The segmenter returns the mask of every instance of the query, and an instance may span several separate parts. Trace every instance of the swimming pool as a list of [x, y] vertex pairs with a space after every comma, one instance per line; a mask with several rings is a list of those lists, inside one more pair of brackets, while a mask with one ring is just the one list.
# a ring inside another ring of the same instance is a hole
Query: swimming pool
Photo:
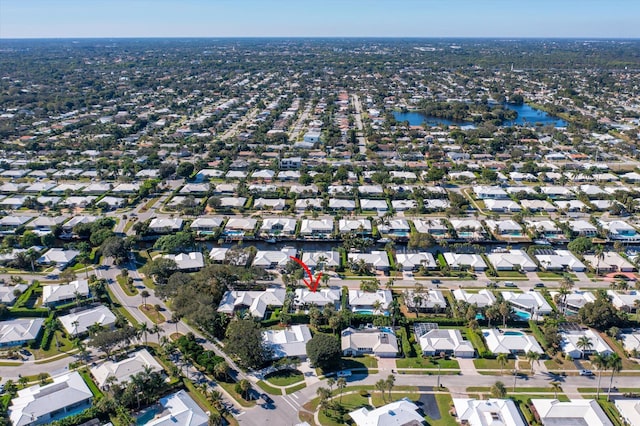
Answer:
[[[352, 311], [356, 314], [370, 315], [374, 315], [374, 311], [369, 309], [360, 309]], [[389, 316], [389, 314], [386, 310], [381, 313], [385, 316]]]
[[516, 320], [527, 321], [531, 319], [531, 314], [528, 312], [517, 309], [514, 309], [514, 313], [515, 317]]
[[477, 313], [475, 317], [476, 320], [485, 320], [485, 318], [483, 314], [481, 313]]
[[144, 425], [152, 421], [156, 415], [160, 412], [158, 408], [154, 406], [144, 411], [141, 415], [137, 417], [136, 421], [136, 425]]
[[506, 331], [502, 334], [504, 335], [509, 336], [524, 336], [524, 333], [517, 331]]

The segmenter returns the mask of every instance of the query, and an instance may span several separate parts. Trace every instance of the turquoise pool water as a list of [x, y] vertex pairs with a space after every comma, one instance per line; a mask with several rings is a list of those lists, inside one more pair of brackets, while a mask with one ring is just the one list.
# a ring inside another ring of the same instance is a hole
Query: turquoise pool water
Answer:
[[484, 320], [485, 318], [481, 313], [477, 313], [479, 314], [476, 314], [475, 319], [478, 320]]
[[150, 422], [159, 412], [158, 408], [156, 407], [151, 407], [143, 412], [140, 416], [137, 417], [136, 421], [136, 425], [144, 425]]
[[517, 331], [506, 331], [502, 334], [504, 335], [511, 336], [523, 336], [524, 334], [524, 333]]
[[531, 314], [527, 312], [518, 309], [514, 309], [514, 311], [515, 319], [518, 320], [527, 321], [531, 319]]
[[[365, 309], [360, 309], [358, 310], [354, 310], [354, 313], [358, 314], [369, 315], [374, 315], [374, 311], [373, 310]], [[388, 312], [384, 311], [383, 314], [384, 316], [388, 316], [389, 314]]]

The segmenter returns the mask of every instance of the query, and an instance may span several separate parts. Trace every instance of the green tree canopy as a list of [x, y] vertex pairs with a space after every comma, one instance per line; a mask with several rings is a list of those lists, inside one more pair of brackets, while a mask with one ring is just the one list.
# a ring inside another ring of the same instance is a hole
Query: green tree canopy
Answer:
[[265, 346], [262, 335], [262, 331], [259, 324], [250, 319], [239, 319], [230, 323], [227, 329], [226, 336], [227, 338], [225, 347], [228, 352], [236, 358], [239, 365], [245, 368], [259, 368], [270, 358], [270, 354]]
[[312, 364], [323, 369], [328, 369], [339, 365], [341, 357], [341, 345], [339, 340], [335, 335], [323, 333], [316, 333], [310, 341], [306, 345], [307, 354]]

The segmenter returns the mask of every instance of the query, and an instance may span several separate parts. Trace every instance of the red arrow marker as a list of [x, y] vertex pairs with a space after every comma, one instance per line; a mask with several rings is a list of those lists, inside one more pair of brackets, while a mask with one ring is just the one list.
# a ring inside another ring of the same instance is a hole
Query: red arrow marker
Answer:
[[322, 272], [320, 272], [315, 280], [310, 270], [306, 264], [301, 260], [293, 256], [290, 256], [291, 259], [301, 265], [306, 272], [309, 276], [309, 281], [303, 279], [303, 281], [308, 288], [309, 288], [311, 292], [316, 292], [319, 286], [320, 279], [322, 275]]

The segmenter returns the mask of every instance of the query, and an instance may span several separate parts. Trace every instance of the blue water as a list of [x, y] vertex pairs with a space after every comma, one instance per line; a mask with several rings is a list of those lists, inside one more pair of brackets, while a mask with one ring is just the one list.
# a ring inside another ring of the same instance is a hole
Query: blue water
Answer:
[[[502, 125], [509, 127], [516, 125], [534, 125], [537, 123], [544, 125], [553, 125], [556, 127], [566, 127], [567, 123], [563, 120], [552, 116], [543, 111], [538, 110], [526, 104], [518, 105], [504, 104], [505, 108], [516, 111], [519, 114], [515, 121], [507, 121]], [[418, 112], [394, 112], [393, 114], [395, 119], [400, 122], [408, 121], [411, 126], [418, 126], [425, 122], [428, 126], [448, 125], [468, 125], [474, 123], [456, 121], [430, 116], [426, 116]]]
[[527, 321], [531, 319], [531, 314], [527, 312], [516, 309], [514, 309], [514, 314], [516, 318], [514, 319], [519, 320]]
[[[359, 310], [355, 310], [354, 313], [358, 314], [369, 315], [374, 315], [374, 310], [360, 309]], [[389, 316], [389, 313], [386, 311], [385, 310], [382, 314], [385, 316]]]
[[158, 413], [158, 409], [155, 407], [151, 407], [143, 412], [140, 416], [137, 417], [136, 421], [136, 425], [144, 425], [150, 422]]
[[[523, 336], [523, 333], [516, 331], [506, 331], [502, 334], [504, 335], [509, 336]], [[525, 313], [526, 315], [526, 312]]]
[[477, 313], [475, 317], [476, 320], [484, 320], [485, 318], [482, 313]]
[[391, 328], [387, 327], [379, 327], [381, 331], [393, 334], [395, 334], [393, 330]]

